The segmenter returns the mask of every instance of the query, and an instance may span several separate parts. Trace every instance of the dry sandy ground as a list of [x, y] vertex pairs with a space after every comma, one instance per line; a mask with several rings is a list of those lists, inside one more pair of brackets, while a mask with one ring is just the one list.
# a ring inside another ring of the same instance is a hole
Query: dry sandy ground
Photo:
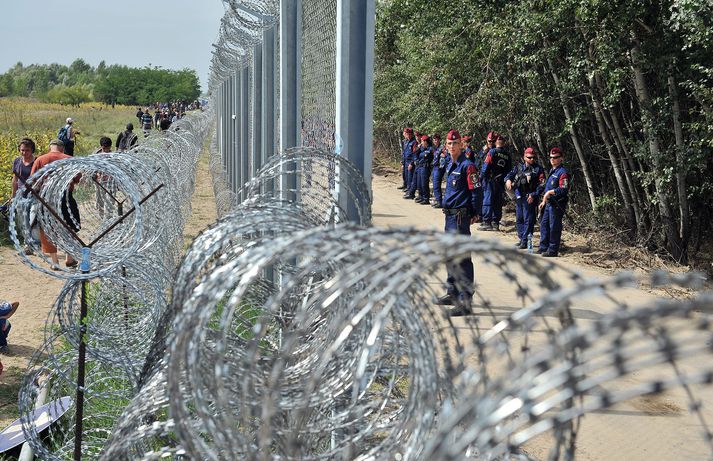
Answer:
[[[658, 395], [637, 398], [585, 416], [577, 438], [577, 460], [684, 460], [710, 459], [712, 448], [703, 441], [700, 422], [688, 413], [688, 400], [684, 390], [677, 389]], [[422, 229], [443, 229], [444, 219], [441, 211], [403, 199], [401, 191], [397, 190], [397, 177], [392, 174], [385, 176], [374, 176], [372, 185], [374, 193], [373, 220], [375, 226], [409, 226]], [[491, 313], [476, 309], [476, 316], [480, 327], [487, 327], [504, 318], [523, 305], [511, 283], [505, 280], [500, 271], [486, 264], [484, 258], [475, 257], [476, 296], [474, 303], [478, 305], [477, 297], [482, 296], [495, 302]], [[570, 310], [579, 325], [585, 326], [617, 308], [616, 304], [605, 300], [603, 296], [580, 296]], [[611, 274], [606, 270], [582, 264], [577, 248], [571, 248], [567, 254], [552, 262], [558, 267], [552, 272], [565, 286], [570, 284], [569, 277], [563, 269], [574, 271], [586, 277], [603, 278]], [[645, 305], [662, 295], [667, 296], [671, 290], [654, 290], [649, 287], [631, 287], [608, 292], [614, 299], [629, 306]], [[514, 214], [505, 214], [501, 232], [481, 232], [472, 227], [473, 238], [488, 240], [495, 239], [508, 246], [513, 245], [516, 239], [514, 228]], [[666, 367], [633, 373], [624, 380], [607, 388], [614, 390], [662, 377]], [[527, 444], [524, 450], [537, 459], [547, 459], [552, 437], [544, 436]], [[709, 388], [691, 388], [696, 398], [701, 400], [708, 422], [713, 421], [713, 389]], [[441, 270], [431, 288], [437, 295], [442, 293], [446, 270]], [[530, 287], [537, 287], [537, 280], [521, 271], [515, 270], [514, 275]], [[466, 331], [473, 317], [453, 319], [453, 325], [459, 331]], [[546, 338], [543, 333], [539, 338], [536, 334], [529, 338], [533, 349]], [[695, 363], [689, 363], [681, 369], [683, 373], [695, 371]], [[516, 345], [521, 338], [511, 333], [509, 337]], [[676, 290], [675, 295], [686, 294], [683, 290]], [[569, 235], [570, 241], [577, 237]]]
[[[700, 441], [698, 423], [687, 416], [687, 401], [680, 391], [658, 396], [638, 399], [586, 417], [579, 435], [577, 460], [608, 460], [707, 459], [711, 454]], [[0, 279], [5, 281], [0, 294], [1, 298], [20, 301], [20, 309], [13, 319], [13, 330], [10, 337], [11, 353], [2, 357], [6, 372], [0, 377], [0, 428], [16, 416], [16, 401], [17, 389], [28, 360], [42, 341], [42, 328], [61, 286], [61, 282], [34, 271], [22, 264], [11, 248], [0, 248]], [[442, 229], [443, 217], [440, 211], [403, 200], [400, 191], [395, 190], [396, 176], [374, 176], [374, 224], [378, 226], [412, 226], [418, 228]], [[215, 221], [215, 204], [208, 165], [208, 157], [205, 152], [200, 160], [192, 203], [192, 216], [185, 229], [186, 245], [206, 227]], [[483, 326], [493, 323], [522, 305], [496, 271], [484, 271], [476, 259], [476, 277], [480, 288], [499, 301], [501, 311], [496, 318], [483, 319]], [[615, 307], [611, 304], [602, 304], [600, 299], [583, 299], [572, 312], [581, 324], [595, 320]], [[582, 265], [574, 253], [557, 260], [556, 264], [592, 277], [602, 277], [608, 275], [606, 271]], [[616, 294], [633, 305], [646, 303], [655, 297], [651, 290], [628, 288]], [[509, 245], [514, 241], [512, 226], [513, 216], [508, 216], [503, 233], [474, 232], [474, 238], [497, 239]], [[549, 441], [544, 438], [530, 443], [526, 450], [536, 458], [546, 458]], [[696, 395], [708, 410], [713, 406], [710, 389]], [[643, 375], [630, 377], [633, 381], [647, 377]], [[440, 291], [442, 287], [433, 285], [434, 292]], [[465, 320], [455, 319], [456, 327]], [[445, 275], [441, 272], [436, 276], [442, 280]], [[519, 278], [526, 279], [524, 274], [516, 274]]]
[[[10, 352], [0, 358], [6, 370], [0, 377], [0, 430], [17, 417], [17, 392], [29, 360], [34, 352], [43, 342], [43, 327], [50, 311], [63, 284], [61, 281], [33, 270], [22, 263], [12, 247], [0, 247], [0, 280], [4, 281], [0, 294], [0, 298], [20, 302], [20, 307], [11, 320], [12, 328], [9, 338]], [[184, 230], [184, 237], [187, 246], [205, 228], [216, 220], [216, 211], [207, 151], [204, 151], [199, 161], [196, 184], [192, 200], [192, 214]], [[39, 258], [33, 257], [39, 262]]]

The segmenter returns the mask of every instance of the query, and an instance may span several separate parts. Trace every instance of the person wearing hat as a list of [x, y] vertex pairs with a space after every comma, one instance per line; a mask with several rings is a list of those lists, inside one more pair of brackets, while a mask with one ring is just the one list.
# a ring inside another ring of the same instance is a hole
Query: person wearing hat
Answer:
[[138, 137], [133, 131], [134, 127], [132, 123], [128, 123], [126, 126], [126, 130], [121, 132], [118, 136], [116, 140], [116, 144], [118, 152], [123, 152], [130, 149], [136, 145], [138, 141]]
[[515, 166], [505, 177], [506, 190], [514, 192], [516, 203], [516, 227], [518, 239], [516, 246], [522, 250], [528, 247], [528, 238], [532, 235], [537, 217], [538, 189], [545, 184], [545, 175], [544, 170], [536, 161], [535, 151], [531, 146], [525, 149], [522, 162]]
[[[445, 216], [445, 231], [465, 235], [471, 235], [470, 225], [476, 222], [481, 205], [476, 192], [476, 184], [478, 177], [478, 173], [474, 164], [466, 158], [460, 134], [457, 130], [450, 130], [447, 136], [446, 145], [451, 160], [444, 173], [446, 182], [445, 193], [443, 199], [443, 212]], [[472, 311], [471, 307], [474, 284], [474, 271], [472, 259], [469, 254], [453, 265], [448, 266], [447, 293], [437, 300], [437, 304], [454, 306], [449, 312], [449, 316], [457, 316], [470, 315]]]
[[76, 141], [76, 135], [80, 134], [80, 132], [74, 128], [73, 123], [74, 123], [73, 119], [70, 117], [66, 119], [66, 124], [63, 129], [66, 133], [66, 140], [62, 141], [64, 145], [64, 153], [70, 156], [74, 156], [74, 149]]
[[539, 207], [542, 213], [540, 224], [540, 243], [537, 252], [546, 257], [558, 257], [562, 230], [562, 223], [568, 200], [570, 173], [563, 165], [563, 151], [556, 147], [551, 149], [549, 157], [552, 168], [544, 185], [539, 188], [538, 193], [542, 198]]
[[430, 190], [428, 180], [430, 175], [429, 168], [433, 160], [433, 153], [432, 142], [428, 135], [422, 135], [420, 139], [421, 144], [415, 156], [415, 180], [409, 190], [409, 195], [414, 195], [417, 189], [419, 195], [415, 202], [426, 205], [430, 203]]
[[463, 136], [462, 140], [464, 152], [466, 156], [469, 160], [474, 161], [474, 152], [471, 146], [472, 136], [466, 136], [468, 135], [464, 136]]
[[433, 207], [436, 208], [442, 208], [442, 190], [441, 185], [445, 169], [449, 159], [447, 152], [441, 144], [441, 137], [439, 133], [436, 133], [432, 136], [434, 152], [432, 166], [432, 173], [431, 175], [434, 200]]
[[512, 162], [509, 154], [505, 149], [505, 138], [499, 133], [495, 139], [495, 148], [490, 149], [483, 163], [481, 170], [481, 176], [484, 190], [483, 197], [482, 223], [478, 230], [492, 230], [499, 231], [499, 227], [502, 216], [502, 212], [504, 188], [504, 177], [512, 168]]
[[403, 130], [402, 153], [401, 163], [402, 165], [402, 185], [397, 189], [407, 190], [410, 185], [412, 174], [409, 170], [409, 166], [412, 162], [413, 156], [418, 147], [418, 143], [415, 139], [413, 129], [408, 127]]

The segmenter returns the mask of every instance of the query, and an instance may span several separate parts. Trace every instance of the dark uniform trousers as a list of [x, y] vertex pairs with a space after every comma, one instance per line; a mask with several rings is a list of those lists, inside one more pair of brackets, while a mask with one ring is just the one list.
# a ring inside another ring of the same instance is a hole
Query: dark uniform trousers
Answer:
[[546, 251], [557, 254], [559, 250], [563, 225], [562, 223], [566, 207], [566, 201], [561, 201], [551, 200], [544, 206], [543, 215], [540, 224], [540, 232], [541, 236], [539, 248], [542, 252]]
[[[469, 298], [473, 296], [474, 274], [474, 266], [469, 252], [467, 257], [447, 266], [448, 277], [447, 278], [447, 293], [453, 298]], [[465, 235], [471, 235], [470, 226], [470, 219], [467, 212], [459, 214], [454, 210], [444, 210], [445, 218], [445, 231]]]
[[501, 222], [502, 214], [504, 186], [502, 176], [484, 182], [483, 211], [483, 222], [488, 223], [492, 222], [497, 223]]
[[516, 224], [517, 234], [521, 243], [526, 243], [529, 234], [533, 233], [535, 224], [537, 219], [537, 200], [535, 199], [532, 204], [527, 203], [527, 194], [516, 200]]

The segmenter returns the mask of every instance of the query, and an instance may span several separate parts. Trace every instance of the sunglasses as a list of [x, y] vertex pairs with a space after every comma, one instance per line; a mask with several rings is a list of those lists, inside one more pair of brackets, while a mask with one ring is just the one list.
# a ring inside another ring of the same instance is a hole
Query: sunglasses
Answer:
[[529, 159], [533, 159], [535, 158], [531, 156], [527, 156], [524, 158]]
[[550, 159], [557, 159], [563, 157], [560, 155], [556, 155], [554, 156], [550, 156]]

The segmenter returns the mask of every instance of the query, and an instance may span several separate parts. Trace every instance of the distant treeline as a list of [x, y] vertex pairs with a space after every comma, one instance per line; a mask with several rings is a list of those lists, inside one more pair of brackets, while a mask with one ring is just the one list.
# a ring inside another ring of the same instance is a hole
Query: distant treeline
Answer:
[[194, 70], [184, 69], [179, 71], [148, 67], [136, 68], [120, 65], [108, 65], [103, 61], [95, 68], [80, 59], [76, 59], [71, 65], [67, 66], [55, 63], [47, 65], [33, 64], [25, 67], [20, 61], [4, 74], [0, 74], [0, 97], [7, 96], [33, 97], [43, 101], [75, 105], [89, 101], [96, 101], [112, 104], [146, 105], [158, 101], [183, 100], [195, 100], [200, 94], [199, 80]]

